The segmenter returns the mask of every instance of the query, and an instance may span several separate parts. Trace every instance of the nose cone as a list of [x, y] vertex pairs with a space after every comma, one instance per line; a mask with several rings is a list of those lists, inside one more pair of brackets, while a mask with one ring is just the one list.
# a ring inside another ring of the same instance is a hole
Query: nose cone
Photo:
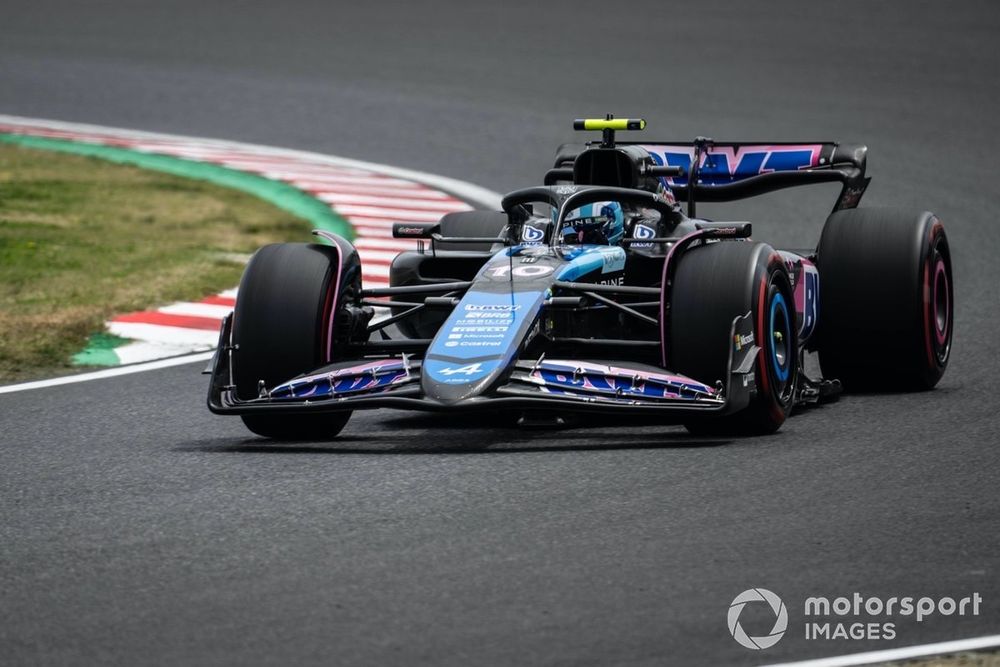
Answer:
[[447, 405], [471, 399], [482, 394], [497, 381], [507, 364], [504, 355], [461, 360], [448, 358], [426, 359], [423, 365], [422, 385], [425, 396], [429, 399]]
[[488, 287], [470, 290], [462, 299], [432, 341], [422, 365], [422, 388], [426, 398], [446, 404], [451, 404], [483, 395], [500, 381], [517, 355], [526, 334], [535, 321], [545, 298], [545, 290], [512, 291], [501, 283], [493, 290]]

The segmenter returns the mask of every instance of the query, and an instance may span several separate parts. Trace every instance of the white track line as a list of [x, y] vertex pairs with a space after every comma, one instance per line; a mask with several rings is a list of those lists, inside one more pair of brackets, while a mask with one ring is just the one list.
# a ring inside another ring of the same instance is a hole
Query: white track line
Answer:
[[212, 358], [214, 350], [131, 365], [121, 366], [98, 371], [12, 385], [0, 386], [0, 394], [11, 393], [33, 389], [37, 389], [109, 378], [136, 373], [198, 362], [206, 361]]
[[951, 654], [1000, 646], [1000, 634], [975, 638], [950, 641], [906, 647], [801, 661], [769, 664], [763, 667], [849, 667], [918, 658]]

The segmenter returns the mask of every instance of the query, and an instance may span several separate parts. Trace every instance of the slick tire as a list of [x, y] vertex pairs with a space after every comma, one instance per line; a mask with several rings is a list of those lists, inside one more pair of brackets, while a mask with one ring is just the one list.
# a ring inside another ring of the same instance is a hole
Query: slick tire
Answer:
[[730, 349], [733, 343], [730, 337], [733, 319], [753, 312], [755, 340], [760, 349], [755, 364], [756, 395], [745, 409], [731, 416], [692, 420], [684, 425], [694, 434], [750, 436], [769, 434], [778, 430], [791, 411], [795, 384], [799, 373], [794, 301], [789, 275], [780, 255], [765, 243], [725, 241], [693, 247], [680, 256], [671, 291], [671, 306], [666, 341], [670, 369], [707, 384], [726, 380]]
[[[235, 308], [233, 331], [233, 371], [238, 399], [246, 400], [258, 397], [258, 383], [263, 381], [265, 387], [271, 388], [298, 375], [337, 360], [341, 333], [338, 329], [338, 313], [360, 290], [361, 268], [357, 253], [348, 241], [341, 239], [336, 246], [309, 244], [276, 244], [263, 247], [252, 256], [241, 280]], [[352, 413], [346, 412], [329, 414], [248, 414], [241, 417], [249, 430], [264, 437], [292, 440], [333, 438], [342, 430]]]
[[904, 390], [915, 391], [932, 389], [945, 372], [950, 356], [954, 317], [954, 303], [951, 256], [944, 227], [934, 214], [885, 208], [866, 208], [835, 212], [826, 221], [816, 255], [820, 279], [817, 345], [823, 377], [840, 379], [848, 391]]

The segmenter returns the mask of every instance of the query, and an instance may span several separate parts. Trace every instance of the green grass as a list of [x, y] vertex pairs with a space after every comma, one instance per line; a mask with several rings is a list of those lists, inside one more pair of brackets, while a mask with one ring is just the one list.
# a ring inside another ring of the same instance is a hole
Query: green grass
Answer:
[[72, 370], [71, 359], [112, 315], [181, 300], [194, 300], [236, 285], [243, 269], [233, 256], [247, 254], [266, 243], [307, 238], [308, 223], [249, 195], [197, 181], [86, 158], [0, 144], [0, 383], [52, 375]]

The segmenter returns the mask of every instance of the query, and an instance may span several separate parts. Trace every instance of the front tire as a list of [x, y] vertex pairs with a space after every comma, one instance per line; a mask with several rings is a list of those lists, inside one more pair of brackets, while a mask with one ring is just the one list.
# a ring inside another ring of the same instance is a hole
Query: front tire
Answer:
[[346, 425], [352, 415], [351, 410], [327, 414], [289, 415], [240, 415], [246, 428], [257, 435], [268, 438], [287, 441], [326, 440], [336, 437]]
[[895, 390], [917, 391], [931, 389], [943, 375], [950, 358], [954, 305], [950, 250], [942, 223], [931, 212], [913, 213], [892, 209], [867, 208], [842, 211], [832, 214], [825, 224], [817, 252], [817, 265], [820, 277], [820, 318], [816, 341], [823, 376], [840, 379], [849, 391]]
[[755, 365], [756, 395], [745, 409], [733, 415], [689, 422], [684, 425], [694, 434], [733, 435], [763, 435], [777, 431], [790, 413], [798, 370], [797, 329], [795, 325], [794, 299], [787, 270], [779, 254], [766, 243], [723, 241], [694, 247], [681, 254], [672, 286], [667, 347], [670, 369], [707, 384], [727, 380], [729, 352], [733, 343], [730, 336], [733, 319], [753, 312], [755, 340], [760, 349]]
[[[336, 246], [309, 244], [276, 244], [263, 247], [252, 257], [241, 280], [235, 308], [232, 340], [235, 347], [233, 365], [237, 397], [243, 401], [256, 398], [260, 381], [269, 388], [338, 359], [344, 332], [338, 317], [360, 289], [360, 260], [348, 241], [341, 239]], [[248, 414], [241, 417], [249, 430], [264, 437], [292, 440], [332, 438], [341, 432], [351, 412], [329, 414]]]

